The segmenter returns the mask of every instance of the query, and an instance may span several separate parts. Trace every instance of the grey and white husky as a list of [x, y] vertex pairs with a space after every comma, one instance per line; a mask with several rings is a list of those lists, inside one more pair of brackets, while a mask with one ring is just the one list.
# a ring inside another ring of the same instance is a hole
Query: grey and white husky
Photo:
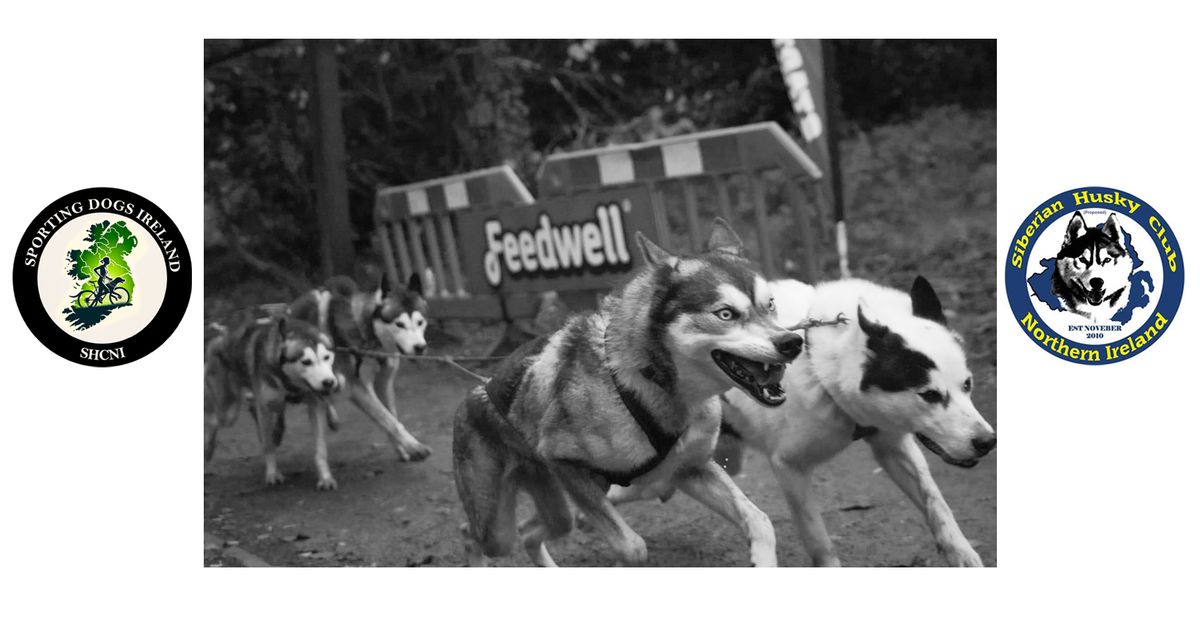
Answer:
[[1051, 285], [1053, 293], [1058, 297], [1067, 310], [1095, 321], [1106, 321], [1127, 305], [1129, 298], [1129, 280], [1133, 267], [1132, 258], [1125, 246], [1125, 233], [1117, 222], [1115, 214], [1110, 213], [1101, 227], [1087, 227], [1082, 214], [1076, 211], [1069, 221], [1063, 244], [1058, 254]]
[[[401, 359], [386, 354], [421, 355], [426, 351], [427, 306], [419, 275], [413, 274], [404, 290], [391, 290], [386, 277], [382, 278], [378, 287], [370, 292], [361, 291], [353, 281], [345, 277], [333, 277], [321, 287], [304, 294], [288, 306], [288, 315], [310, 322], [329, 336], [338, 350], [333, 368], [346, 381], [344, 395], [386, 434], [402, 461], [419, 461], [431, 455], [429, 448], [417, 440], [397, 419], [395, 380]], [[330, 406], [330, 423], [336, 425], [337, 419]]]
[[[723, 221], [716, 221], [705, 253], [688, 257], [674, 256], [637, 234], [636, 238], [646, 263], [640, 272], [606, 298], [599, 312], [571, 317], [557, 333], [529, 342], [503, 362], [489, 382], [470, 391], [454, 418], [453, 457], [456, 483], [468, 522], [462, 527], [470, 565], [486, 565], [488, 557], [508, 555], [519, 541], [537, 565], [554, 566], [543, 542], [568, 534], [575, 524], [569, 502], [615, 550], [621, 562], [638, 564], [647, 558], [645, 541], [629, 527], [605, 496], [609, 484], [678, 488], [736, 525], [749, 539], [751, 564], [768, 567], [776, 564], [774, 531], [770, 521], [711, 458], [721, 423], [719, 394], [737, 387], [756, 403], [775, 408], [787, 399], [781, 385], [786, 365], [802, 353], [802, 337], [776, 324], [770, 287], [743, 255], [741, 240]], [[515, 522], [518, 491], [530, 494], [536, 513], [519, 525]]]
[[313, 422], [319, 490], [336, 487], [328, 468], [321, 411], [328, 403], [327, 396], [341, 388], [342, 380], [334, 372], [334, 344], [316, 325], [286, 316], [272, 316], [256, 311], [245, 311], [235, 315], [227, 324], [213, 323], [206, 328], [204, 381], [205, 431], [205, 461], [212, 459], [219, 429], [234, 425], [244, 403], [249, 400], [252, 415], [256, 421], [265, 467], [265, 480], [268, 485], [280, 484], [284, 479], [277, 466], [275, 451], [284, 435], [284, 412], [287, 403], [306, 404]]
[[[971, 402], [972, 380], [960, 338], [947, 327], [940, 301], [926, 279], [917, 277], [909, 294], [856, 278], [809, 286], [793, 280], [772, 282], [782, 325], [803, 319], [830, 319], [844, 313], [855, 319], [848, 325], [810, 327], [806, 333], [807, 350], [788, 369], [783, 382], [789, 403], [777, 408], [762, 407], [736, 391], [726, 395], [725, 419], [747, 445], [765, 454], [788, 502], [805, 549], [818, 567], [840, 565], [812, 492], [812, 477], [816, 468], [846, 448], [855, 439], [864, 438], [883, 469], [921, 511], [933, 533], [939, 553], [953, 566], [982, 566], [981, 559], [963, 535], [931, 475], [918, 442], [950, 464], [970, 468], [997, 445], [994, 431]], [[614, 503], [670, 495], [616, 486], [609, 494]]]

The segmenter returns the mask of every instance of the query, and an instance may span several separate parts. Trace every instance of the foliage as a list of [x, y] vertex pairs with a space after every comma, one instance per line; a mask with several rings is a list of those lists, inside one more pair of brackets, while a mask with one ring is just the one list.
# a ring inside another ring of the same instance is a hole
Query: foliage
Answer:
[[[508, 162], [530, 183], [543, 156], [554, 152], [773, 119], [792, 131], [795, 126], [770, 40], [517, 40], [495, 41], [418, 40], [338, 42], [351, 214], [359, 251], [369, 251], [373, 197], [375, 189]], [[224, 286], [230, 274], [245, 271], [227, 252], [238, 251], [244, 259], [267, 260], [276, 268], [303, 276], [318, 267], [310, 153], [309, 95], [304, 43], [212, 40], [205, 43], [205, 168], [207, 269]], [[968, 109], [995, 107], [995, 43], [855, 40], [834, 42], [847, 132], [910, 118], [931, 105], [958, 104]]]

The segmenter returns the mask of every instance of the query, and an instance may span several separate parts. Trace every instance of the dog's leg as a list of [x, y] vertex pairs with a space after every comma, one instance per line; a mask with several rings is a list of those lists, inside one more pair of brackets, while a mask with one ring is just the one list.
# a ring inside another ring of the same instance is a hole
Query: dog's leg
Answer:
[[474, 538], [470, 531], [470, 526], [467, 522], [460, 525], [459, 530], [463, 540], [468, 566], [473, 567], [486, 567], [490, 565], [488, 559], [484, 554], [480, 545]]
[[311, 400], [307, 405], [315, 443], [315, 449], [314, 460], [318, 478], [317, 486], [318, 490], [336, 490], [337, 482], [333, 477], [327, 462], [327, 447], [324, 430], [325, 426], [324, 416], [325, 404], [319, 400]]
[[219, 424], [215, 413], [207, 412], [205, 414], [205, 463], [209, 462], [213, 457], [215, 450], [217, 433], [219, 429]]
[[793, 521], [796, 526], [804, 546], [814, 565], [820, 567], [837, 567], [841, 565], [826, 529], [817, 503], [811, 494], [811, 475], [807, 470], [803, 470], [787, 460], [772, 458], [771, 462], [772, 468], [791, 510]]
[[521, 474], [520, 484], [532, 498], [535, 508], [535, 513], [519, 525], [518, 532], [523, 545], [532, 562], [539, 567], [557, 567], [545, 546], [545, 541], [562, 537], [569, 533], [573, 528], [571, 510], [562, 486], [552, 474], [532, 471], [526, 471]]
[[453, 469], [456, 489], [468, 523], [460, 528], [465, 548], [467, 561], [469, 566], [488, 566], [487, 558], [508, 555], [516, 544], [516, 510], [517, 484], [514, 474], [515, 461], [506, 447], [488, 430], [480, 430], [479, 426], [502, 420], [495, 412], [482, 387], [477, 387], [457, 409], [454, 419], [452, 447]]
[[951, 566], [968, 567], [983, 567], [982, 561], [962, 532], [930, 473], [928, 465], [912, 435], [880, 432], [866, 439], [872, 448], [875, 457], [891, 478], [922, 512], [933, 535], [939, 552]]
[[276, 457], [276, 433], [278, 429], [275, 424], [284, 420], [283, 413], [283, 404], [282, 400], [269, 402], [264, 400], [266, 395], [261, 392], [255, 395], [254, 413], [258, 428], [260, 442], [265, 468], [265, 483], [270, 486], [284, 483], [284, 476], [278, 471]]
[[674, 486], [665, 486], [661, 484], [647, 486], [632, 484], [628, 486], [612, 485], [607, 492], [607, 498], [615, 505], [620, 505], [637, 501], [655, 499], [665, 502], [673, 496], [675, 490]]
[[571, 466], [559, 465], [556, 469], [556, 474], [566, 491], [596, 532], [612, 546], [622, 564], [643, 564], [647, 558], [646, 542], [628, 525], [605, 495], [606, 483], [599, 482], [592, 472]]
[[381, 361], [379, 369], [374, 378], [374, 389], [387, 409], [394, 417], [398, 417], [395, 395], [395, 377], [399, 367], [399, 358], [388, 358]]
[[676, 483], [681, 490], [699, 502], [738, 526], [750, 542], [751, 565], [757, 567], [773, 567], [777, 565], [774, 528], [769, 518], [750, 501], [719, 464], [710, 459], [697, 469], [687, 471], [679, 476]]
[[371, 384], [356, 380], [350, 385], [349, 392], [350, 399], [382, 429], [393, 443], [401, 460], [406, 462], [417, 461], [427, 458], [431, 453], [428, 447], [421, 443], [407, 431], [404, 427], [387, 409], [376, 394]]
[[219, 429], [223, 427], [230, 427], [235, 423], [242, 406], [241, 390], [231, 382], [224, 379], [218, 374], [210, 374], [206, 372], [204, 408], [205, 416], [205, 463], [209, 462], [214, 455]]

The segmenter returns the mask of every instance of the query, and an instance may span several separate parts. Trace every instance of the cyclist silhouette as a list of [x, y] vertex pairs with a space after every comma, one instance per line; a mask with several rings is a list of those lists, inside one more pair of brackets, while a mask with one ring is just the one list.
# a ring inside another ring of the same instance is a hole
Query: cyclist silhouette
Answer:
[[100, 263], [94, 271], [97, 276], [97, 286], [103, 286], [107, 287], [107, 282], [108, 276], [107, 271], [107, 267], [110, 262], [110, 258], [106, 256], [101, 259]]
[[97, 275], [95, 291], [85, 290], [73, 296], [79, 307], [94, 307], [102, 304], [106, 300], [115, 305], [129, 302], [129, 293], [127, 289], [118, 286], [126, 280], [122, 276], [109, 281], [107, 269], [111, 259], [105, 255], [93, 271]]

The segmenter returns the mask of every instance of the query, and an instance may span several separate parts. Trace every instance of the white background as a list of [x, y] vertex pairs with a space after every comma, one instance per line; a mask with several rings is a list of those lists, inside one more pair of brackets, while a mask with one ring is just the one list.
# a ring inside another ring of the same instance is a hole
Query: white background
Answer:
[[[132, 189], [165, 209], [190, 239], [196, 288], [181, 328], [159, 351], [131, 365], [101, 372], [69, 363], [46, 351], [25, 329], [10, 298], [0, 300], [5, 338], [2, 544], [6, 581], [2, 605], [5, 624], [248, 624], [293, 625], [430, 624], [680, 625], [689, 617], [701, 625], [846, 625], [1010, 625], [1017, 621], [1152, 625], [1194, 621], [1198, 416], [1195, 399], [1196, 285], [1188, 285], [1179, 314], [1162, 340], [1134, 359], [1102, 367], [1075, 366], [1052, 357], [1025, 339], [1003, 300], [998, 307], [1002, 467], [999, 474], [999, 568], [986, 570], [573, 570], [562, 574], [530, 570], [231, 570], [202, 568], [201, 350], [202, 296], [202, 38], [207, 37], [575, 37], [600, 36], [995, 37], [999, 39], [999, 213], [997, 279], [1012, 234], [1035, 205], [1063, 190], [1088, 185], [1112, 186], [1138, 195], [1165, 215], [1189, 256], [1200, 249], [1195, 192], [1197, 128], [1194, 19], [1180, 4], [1079, 2], [1072, 10], [1051, 4], [886, 2], [864, 7], [847, 3], [556, 2], [524, 9], [515, 3], [291, 2], [253, 7], [247, 2], [209, 1], [188, 9], [174, 3], [109, 2], [8, 3], [0, 30], [0, 178], [7, 220], [0, 251], [15, 252], [25, 220], [69, 190], [101, 185]], [[82, 417], [73, 401], [104, 376], [133, 388], [122, 413]]]

